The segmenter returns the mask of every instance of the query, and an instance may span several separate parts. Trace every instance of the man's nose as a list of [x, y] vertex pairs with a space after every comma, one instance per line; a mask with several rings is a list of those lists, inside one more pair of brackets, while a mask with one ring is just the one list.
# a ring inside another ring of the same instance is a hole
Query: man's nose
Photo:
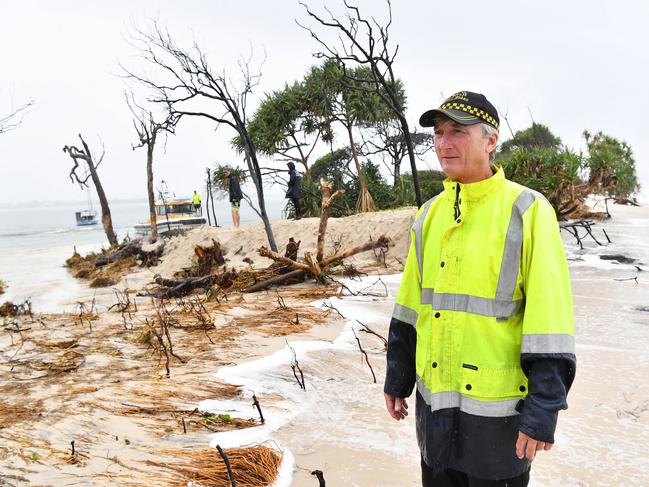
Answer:
[[441, 149], [445, 149], [450, 147], [451, 145], [451, 139], [447, 136], [442, 135], [438, 135], [440, 136], [435, 136], [435, 141], [437, 146]]

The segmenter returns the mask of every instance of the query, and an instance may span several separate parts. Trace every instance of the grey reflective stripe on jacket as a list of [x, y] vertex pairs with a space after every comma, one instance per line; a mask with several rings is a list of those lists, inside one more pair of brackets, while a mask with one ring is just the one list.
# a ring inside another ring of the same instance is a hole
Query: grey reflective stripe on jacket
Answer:
[[423, 287], [421, 297], [421, 304], [431, 304], [433, 309], [440, 310], [458, 311], [470, 313], [488, 317], [505, 318], [514, 315], [520, 311], [523, 305], [523, 300], [509, 301], [500, 301], [496, 299], [485, 298], [462, 294], [440, 293], [435, 293], [433, 289]]
[[394, 307], [392, 318], [394, 318], [411, 325], [414, 327], [416, 327], [418, 317], [418, 313], [414, 310], [402, 305], [396, 303]]
[[574, 336], [567, 334], [526, 334], [522, 336], [521, 353], [552, 354], [556, 353], [571, 354], [575, 355], [575, 341]]
[[423, 257], [422, 259], [423, 252], [422, 245], [423, 225], [431, 206], [434, 200], [444, 193], [441, 193], [424, 203], [423, 210], [413, 225], [412, 229], [415, 235], [415, 243], [416, 255], [419, 272], [419, 277], [423, 283]]
[[520, 399], [512, 399], [492, 401], [481, 401], [467, 397], [455, 391], [445, 391], [433, 393], [427, 388], [423, 380], [417, 375], [416, 383], [418, 391], [426, 403], [433, 411], [450, 408], [459, 408], [459, 410], [474, 415], [490, 417], [507, 417], [517, 415], [516, 406]]

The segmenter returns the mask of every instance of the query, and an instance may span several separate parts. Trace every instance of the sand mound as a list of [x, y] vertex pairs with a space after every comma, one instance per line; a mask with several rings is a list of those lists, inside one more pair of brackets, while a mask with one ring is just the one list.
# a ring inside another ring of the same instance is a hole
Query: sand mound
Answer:
[[[252, 261], [253, 267], [262, 268], [272, 264], [271, 260], [258, 255], [257, 250], [261, 245], [268, 245], [263, 223], [247, 226], [237, 231], [230, 228], [218, 228], [203, 226], [189, 232], [183, 236], [173, 237], [167, 244], [159, 265], [151, 270], [165, 277], [172, 277], [175, 272], [191, 267], [192, 261], [195, 257], [194, 249], [196, 245], [212, 245], [211, 238], [217, 240], [221, 245], [227, 266], [238, 269], [247, 268], [250, 264], [248, 260]], [[347, 217], [329, 219], [325, 243], [325, 255], [366, 243], [370, 238], [375, 239], [382, 235], [389, 237], [392, 242], [384, 262], [391, 271], [398, 271], [402, 269], [409, 246], [409, 229], [413, 222], [416, 208], [409, 207], [400, 209], [358, 214]], [[305, 218], [298, 221], [284, 220], [271, 222], [278, 248], [282, 254], [290, 237], [302, 241], [298, 255], [301, 259], [306, 251], [316, 251], [319, 218]], [[346, 260], [359, 268], [370, 268], [380, 264], [374, 253], [370, 251], [355, 256]]]

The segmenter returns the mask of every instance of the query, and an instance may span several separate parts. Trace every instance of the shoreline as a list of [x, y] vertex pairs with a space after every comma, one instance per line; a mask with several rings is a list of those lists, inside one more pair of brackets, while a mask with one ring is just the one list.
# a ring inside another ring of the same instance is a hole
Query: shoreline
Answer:
[[[16, 452], [20, 441], [8, 439], [6, 431], [16, 434], [11, 425], [0, 430], [4, 445], [16, 445], [0, 447], [0, 471], [8, 470], [42, 485], [52, 481], [47, 472], [59, 472], [61, 481], [88, 478], [105, 471], [146, 485], [147, 477], [114, 462], [106, 452], [107, 445], [123, 465], [135, 466], [152, 455], [147, 445], [184, 445], [202, 448], [233, 436], [257, 433], [248, 428], [213, 434], [199, 426], [183, 435], [178, 418], [123, 415], [101, 409], [101, 405], [115, 409], [121, 399], [157, 401], [188, 411], [197, 406], [210, 409], [210, 401], [230, 388], [228, 379], [243, 382], [246, 366], [263, 388], [257, 395], [273, 416], [283, 409], [295, 414], [268, 433], [268, 439], [285, 448], [295, 462], [292, 482], [277, 485], [316, 485], [309, 471], [320, 468], [331, 485], [386, 486], [419, 485], [418, 457], [412, 417], [405, 424], [389, 420], [383, 404], [384, 353], [378, 340], [365, 334], [359, 336], [378, 379], [375, 385], [349, 330], [355, 316], [386, 337], [398, 276], [384, 276], [391, 296], [359, 304], [354, 297], [343, 298], [335, 304], [347, 319], [334, 318], [335, 311], [300, 334], [268, 335], [251, 325], [245, 317], [264, 316], [276, 309], [278, 296], [283, 296], [288, 306], [309, 317], [314, 302], [337, 298], [313, 296], [316, 287], [300, 285], [243, 296], [239, 301], [213, 311], [219, 340], [212, 346], [201, 330], [170, 330], [179, 355], [191, 356], [190, 365], [171, 364], [171, 379], [164, 379], [164, 367], [156, 365], [157, 358], [134, 343], [135, 330], [122, 330], [120, 314], [101, 311], [90, 332], [87, 325], [75, 324], [73, 315], [50, 315], [46, 328], [33, 330], [34, 334], [17, 353], [16, 346], [2, 347], [2, 363], [15, 353], [19, 362], [34, 353], [28, 341], [47, 339], [62, 342], [78, 331], [79, 345], [73, 348], [86, 357], [82, 367], [47, 383], [51, 397], [24, 391], [2, 391], [39, 410], [43, 416], [32, 417], [24, 434], [32, 439], [32, 447], [24, 447], [22, 456]], [[649, 395], [642, 389], [649, 369], [649, 353], [642, 349], [649, 341], [649, 316], [646, 292], [647, 278], [630, 264], [617, 264], [599, 259], [600, 254], [624, 253], [641, 261], [637, 264], [649, 271], [649, 211], [645, 208], [615, 207], [613, 220], [597, 224], [606, 228], [614, 243], [604, 248], [589, 245], [583, 252], [564, 234], [568, 259], [586, 259], [570, 262], [575, 308], [578, 361], [577, 379], [569, 396], [570, 408], [560, 414], [556, 447], [535, 459], [530, 485], [640, 485], [649, 464], [634, 447], [649, 436]], [[84, 467], [59, 465], [73, 431], [84, 432], [77, 445], [91, 457]], [[300, 391], [292, 374], [285, 339], [293, 345], [311, 390]], [[245, 386], [232, 411], [255, 416]], [[64, 406], [76, 406], [75, 415], [55, 410], [53, 397], [68, 389]], [[149, 272], [143, 271], [128, 276], [129, 288], [147, 280]], [[131, 445], [109, 439], [113, 433], [122, 440], [126, 433]], [[102, 349], [104, 341], [116, 347], [93, 351], [93, 340]], [[98, 295], [98, 301], [108, 303], [111, 292]], [[108, 365], [117, 363], [123, 368], [111, 373]], [[47, 444], [58, 451], [45, 456]], [[377, 275], [365, 277], [366, 282], [376, 281]], [[29, 451], [35, 451], [40, 458], [33, 460]], [[216, 402], [214, 413], [225, 408]], [[141, 314], [152, 312], [143, 305]], [[84, 289], [83, 300], [92, 295]], [[97, 391], [87, 392], [88, 388], [100, 386]], [[122, 357], [110, 355], [120, 349]], [[320, 348], [306, 352], [303, 347]], [[240, 317], [242, 324], [231, 324]]]

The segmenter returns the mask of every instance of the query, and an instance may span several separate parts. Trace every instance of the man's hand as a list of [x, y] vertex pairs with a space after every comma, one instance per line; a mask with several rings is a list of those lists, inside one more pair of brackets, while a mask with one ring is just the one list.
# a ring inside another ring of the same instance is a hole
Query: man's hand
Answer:
[[398, 421], [404, 419], [408, 416], [408, 405], [406, 399], [402, 398], [396, 397], [387, 393], [384, 393], [386, 405], [388, 411], [392, 418]]
[[531, 462], [534, 458], [537, 451], [544, 450], [550, 450], [554, 444], [536, 440], [521, 432], [520, 431], [516, 445], [516, 454], [519, 459], [525, 457]]

